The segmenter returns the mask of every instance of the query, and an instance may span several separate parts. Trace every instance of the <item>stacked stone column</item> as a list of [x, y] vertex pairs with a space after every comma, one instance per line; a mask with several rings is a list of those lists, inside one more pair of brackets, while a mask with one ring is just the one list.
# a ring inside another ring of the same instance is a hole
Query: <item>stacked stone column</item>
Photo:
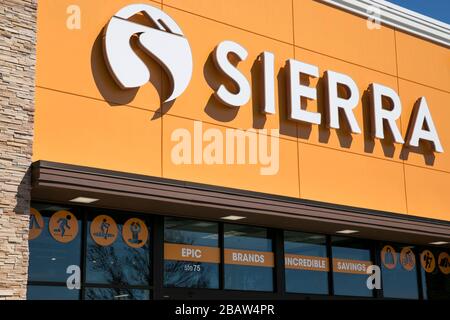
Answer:
[[0, 7], [0, 299], [26, 299], [26, 288], [28, 273], [29, 252], [28, 247], [28, 235], [31, 181], [30, 172], [33, 138], [33, 125], [35, 82], [35, 61], [37, 0], [0, 0]]

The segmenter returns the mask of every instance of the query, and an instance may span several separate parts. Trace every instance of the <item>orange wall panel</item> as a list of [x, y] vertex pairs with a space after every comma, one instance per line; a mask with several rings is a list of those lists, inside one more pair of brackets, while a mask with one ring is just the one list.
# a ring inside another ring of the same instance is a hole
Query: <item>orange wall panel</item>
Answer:
[[391, 161], [372, 158], [316, 146], [299, 143], [300, 194], [302, 198], [353, 206], [402, 213], [406, 212], [406, 203], [404, 187], [404, 178], [402, 164]]
[[275, 1], [271, 0], [214, 0], [214, 2], [207, 0], [164, 0], [165, 10], [168, 7], [173, 7], [230, 25], [285, 42], [292, 43], [293, 39], [292, 10], [292, 0], [279, 0]]
[[[165, 115], [163, 118], [163, 177], [167, 178], [191, 181], [221, 186], [288, 196], [294, 197], [298, 197], [298, 180], [297, 149], [296, 142], [285, 139], [279, 139], [279, 148], [280, 152], [279, 163], [279, 172], [275, 175], [262, 175], [260, 170], [263, 166], [260, 163], [256, 164], [240, 164], [236, 163], [230, 164], [217, 164], [209, 165], [204, 163], [200, 165], [196, 164], [176, 164], [172, 161], [171, 154], [174, 147], [178, 142], [172, 138], [173, 132], [178, 129], [186, 129], [193, 135], [194, 125], [194, 121], [173, 116]], [[226, 128], [220, 126], [203, 123], [203, 132], [211, 128], [218, 129], [224, 137], [226, 134]], [[194, 147], [192, 142], [192, 158], [194, 153]], [[205, 142], [203, 146], [209, 144]]]
[[[116, 1], [104, 0], [81, 0], [75, 1], [67, 0], [39, 1], [38, 16], [38, 31], [36, 85], [40, 87], [44, 87], [77, 94], [107, 101], [111, 104], [136, 106], [157, 112], [160, 107], [160, 101], [158, 93], [161, 89], [161, 70], [156, 62], [151, 59], [146, 59], [152, 69], [151, 79], [152, 83], [137, 90], [132, 89], [124, 92], [117, 86], [107, 70], [103, 55], [102, 44], [103, 29], [115, 13], [126, 5], [136, 3], [132, 0], [120, 0]], [[67, 7], [72, 4], [79, 5], [81, 12], [81, 30], [71, 30], [66, 27], [66, 21], [69, 16], [66, 12]], [[146, 1], [150, 4], [161, 7], [159, 4]]]
[[155, 117], [155, 113], [140, 109], [121, 106], [112, 107], [105, 102], [50, 90], [38, 88], [36, 92], [36, 98], [37, 106], [35, 116], [35, 136], [33, 150], [33, 161], [45, 160], [112, 170], [156, 176], [161, 176], [161, 142], [159, 138], [161, 131], [161, 120], [150, 120]]
[[294, 7], [295, 45], [301, 47], [357, 64], [393, 75], [396, 75], [395, 52], [395, 45], [394, 32], [392, 28], [383, 25], [380, 29], [370, 30], [367, 26], [367, 19], [327, 5], [318, 1], [304, 0], [293, 0]]
[[441, 45], [436, 44], [396, 30], [397, 57], [398, 63], [398, 75], [399, 77], [450, 92], [450, 50]]
[[450, 191], [450, 173], [433, 170], [407, 165], [405, 166], [406, 186], [408, 201], [408, 206], [409, 214], [416, 216], [432, 218], [436, 219], [449, 220], [450, 204], [449, 189]]

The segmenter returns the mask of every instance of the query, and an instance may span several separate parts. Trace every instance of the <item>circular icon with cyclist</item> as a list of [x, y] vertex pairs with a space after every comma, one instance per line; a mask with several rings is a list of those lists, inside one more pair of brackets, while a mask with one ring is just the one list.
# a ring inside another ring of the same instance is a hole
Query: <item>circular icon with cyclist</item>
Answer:
[[401, 250], [400, 255], [400, 263], [405, 270], [410, 271], [414, 269], [415, 265], [416, 262], [414, 253], [410, 247], [405, 247]]
[[422, 268], [428, 273], [432, 273], [435, 269], [436, 265], [436, 261], [434, 256], [432, 252], [428, 250], [423, 250], [420, 256], [420, 257]]
[[30, 208], [30, 212], [29, 231], [29, 240], [31, 240], [35, 239], [40, 236], [41, 233], [44, 227], [45, 222], [43, 218], [39, 211], [33, 208]]
[[397, 254], [395, 250], [392, 246], [388, 245], [387, 245], [382, 248], [381, 253], [381, 259], [383, 264], [386, 268], [391, 270], [395, 268], [397, 264]]
[[123, 226], [122, 231], [122, 236], [125, 243], [129, 246], [135, 248], [139, 248], [145, 245], [147, 241], [148, 237], [148, 230], [146, 225], [144, 221], [140, 219], [136, 218], [132, 218], [127, 220]]
[[74, 214], [68, 211], [62, 210], [52, 215], [49, 221], [49, 231], [52, 237], [58, 242], [67, 243], [75, 239], [78, 233], [78, 222]]
[[108, 246], [112, 244], [116, 239], [118, 235], [118, 228], [116, 223], [113, 218], [107, 215], [99, 215], [91, 221], [90, 229], [90, 233], [92, 238], [98, 245], [103, 246]]

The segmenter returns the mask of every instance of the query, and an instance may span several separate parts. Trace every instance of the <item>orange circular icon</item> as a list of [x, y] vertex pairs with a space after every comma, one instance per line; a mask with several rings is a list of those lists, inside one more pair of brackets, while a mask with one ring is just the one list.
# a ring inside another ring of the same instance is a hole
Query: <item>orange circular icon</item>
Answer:
[[410, 247], [405, 247], [401, 250], [400, 255], [400, 263], [405, 270], [409, 271], [413, 270], [413, 269], [415, 266], [416, 260], [415, 262], [415, 257], [414, 253]]
[[145, 245], [147, 241], [148, 237], [148, 230], [145, 222], [140, 219], [136, 218], [132, 218], [127, 220], [123, 226], [122, 231], [122, 236], [125, 243], [131, 247], [135, 248], [139, 248]]
[[77, 236], [78, 232], [78, 222], [74, 214], [68, 211], [61, 210], [52, 215], [49, 221], [49, 231], [53, 238], [59, 242], [66, 243], [70, 242]]
[[104, 246], [108, 246], [112, 244], [116, 239], [118, 235], [118, 228], [116, 222], [110, 216], [104, 215], [99, 215], [91, 222], [90, 229], [90, 233], [93, 240], [99, 245]]
[[395, 268], [397, 264], [397, 254], [395, 250], [392, 246], [388, 245], [387, 245], [382, 248], [381, 253], [381, 259], [383, 264], [386, 268], [391, 270]]
[[450, 257], [448, 253], [446, 252], [441, 252], [438, 257], [438, 264], [440, 271], [446, 275], [448, 275], [450, 272]]
[[43, 218], [39, 211], [33, 208], [30, 208], [30, 212], [29, 231], [29, 240], [31, 240], [35, 239], [40, 236], [41, 233], [44, 227], [45, 222]]
[[432, 252], [428, 250], [423, 250], [420, 256], [420, 257], [422, 268], [428, 273], [432, 273], [435, 269], [436, 263], [435, 258]]

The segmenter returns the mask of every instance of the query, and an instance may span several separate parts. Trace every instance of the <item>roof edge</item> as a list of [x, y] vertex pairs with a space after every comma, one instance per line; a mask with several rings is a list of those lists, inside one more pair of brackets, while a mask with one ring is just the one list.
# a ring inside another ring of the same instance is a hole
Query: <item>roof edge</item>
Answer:
[[384, 24], [395, 28], [432, 41], [450, 48], [450, 25], [422, 14], [416, 12], [383, 0], [317, 0], [317, 1], [337, 7], [365, 17], [369, 17], [373, 16], [373, 8], [379, 9], [379, 21]]

